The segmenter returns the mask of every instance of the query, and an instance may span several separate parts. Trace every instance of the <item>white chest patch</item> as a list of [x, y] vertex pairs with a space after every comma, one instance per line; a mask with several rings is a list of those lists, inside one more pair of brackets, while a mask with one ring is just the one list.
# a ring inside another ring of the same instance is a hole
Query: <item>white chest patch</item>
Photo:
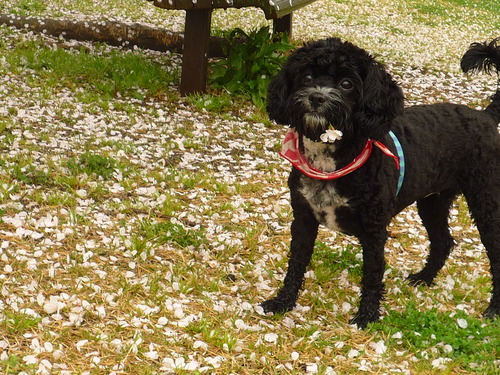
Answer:
[[309, 163], [315, 168], [327, 173], [335, 171], [336, 167], [336, 163], [334, 159], [328, 155], [328, 150], [333, 153], [334, 149], [334, 145], [326, 144], [322, 142], [315, 142], [303, 136], [304, 154]]
[[[300, 191], [311, 207], [317, 220], [323, 225], [333, 230], [340, 230], [336, 216], [336, 210], [341, 207], [348, 207], [348, 202], [347, 198], [341, 196], [335, 189], [335, 184], [330, 181], [319, 180], [303, 176], [301, 180], [302, 187]], [[335, 160], [325, 152], [326, 147], [333, 147], [332, 145], [328, 145], [318, 142], [313, 142], [304, 137], [304, 153], [310, 164], [316, 168], [326, 172], [333, 172], [336, 168]]]
[[304, 176], [302, 179], [302, 187], [300, 191], [310, 205], [317, 220], [323, 225], [333, 230], [341, 230], [337, 221], [336, 210], [341, 207], [347, 207], [349, 203], [347, 199], [339, 195], [331, 182], [325, 181], [317, 180]]

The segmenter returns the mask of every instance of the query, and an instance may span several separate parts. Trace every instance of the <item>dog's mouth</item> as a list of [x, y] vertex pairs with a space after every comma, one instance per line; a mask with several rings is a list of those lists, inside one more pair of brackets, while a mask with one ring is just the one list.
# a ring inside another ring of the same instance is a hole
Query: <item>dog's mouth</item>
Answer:
[[[342, 139], [343, 132], [330, 122], [327, 118], [320, 115], [316, 113], [305, 113], [303, 122], [304, 126], [304, 132], [307, 132], [306, 137], [314, 141], [320, 141], [326, 143], [333, 143], [338, 140]], [[319, 140], [318, 138], [319, 133]]]
[[307, 128], [315, 129], [319, 129], [321, 130], [325, 129], [329, 126], [329, 122], [327, 118], [320, 114], [316, 112], [306, 112], [303, 116], [303, 125]]
[[313, 112], [308, 112], [303, 115], [302, 120], [296, 127], [297, 131], [311, 140], [319, 142], [324, 134], [330, 129], [338, 129], [339, 127], [333, 124], [331, 120], [324, 116], [320, 114]]
[[321, 136], [329, 130], [334, 129], [344, 133], [345, 125], [349, 116], [349, 106], [343, 99], [339, 91], [335, 89], [326, 87], [313, 87], [298, 91], [293, 97], [291, 104], [292, 126], [301, 134], [314, 141], [321, 141]]

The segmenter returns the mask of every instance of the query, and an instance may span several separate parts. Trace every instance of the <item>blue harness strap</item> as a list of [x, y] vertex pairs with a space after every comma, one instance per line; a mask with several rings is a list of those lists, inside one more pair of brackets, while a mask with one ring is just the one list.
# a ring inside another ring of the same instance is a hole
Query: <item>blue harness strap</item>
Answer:
[[399, 168], [400, 174], [398, 179], [397, 192], [395, 193], [399, 194], [400, 191], [404, 180], [405, 172], [405, 162], [404, 153], [401, 144], [395, 134], [391, 131], [389, 131], [389, 134], [394, 142], [399, 160], [400, 170]]

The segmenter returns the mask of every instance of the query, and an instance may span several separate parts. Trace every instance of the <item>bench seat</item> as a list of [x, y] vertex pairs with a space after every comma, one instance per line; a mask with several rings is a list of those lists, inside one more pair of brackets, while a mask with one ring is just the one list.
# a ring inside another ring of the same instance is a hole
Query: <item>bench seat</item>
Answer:
[[267, 19], [275, 19], [280, 18], [314, 1], [315, 0], [152, 0], [155, 6], [166, 9], [175, 10], [215, 9], [220, 8], [225, 9], [232, 8], [255, 7], [262, 9]]

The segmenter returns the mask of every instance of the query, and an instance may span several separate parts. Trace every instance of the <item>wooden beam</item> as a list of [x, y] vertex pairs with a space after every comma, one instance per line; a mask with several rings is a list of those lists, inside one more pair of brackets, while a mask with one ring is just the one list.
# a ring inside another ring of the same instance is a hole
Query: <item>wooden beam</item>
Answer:
[[194, 9], [186, 11], [185, 30], [182, 67], [181, 80], [181, 85], [180, 89], [181, 95], [187, 95], [199, 92], [203, 92], [206, 90], [207, 76], [208, 54], [209, 46], [212, 9]]

